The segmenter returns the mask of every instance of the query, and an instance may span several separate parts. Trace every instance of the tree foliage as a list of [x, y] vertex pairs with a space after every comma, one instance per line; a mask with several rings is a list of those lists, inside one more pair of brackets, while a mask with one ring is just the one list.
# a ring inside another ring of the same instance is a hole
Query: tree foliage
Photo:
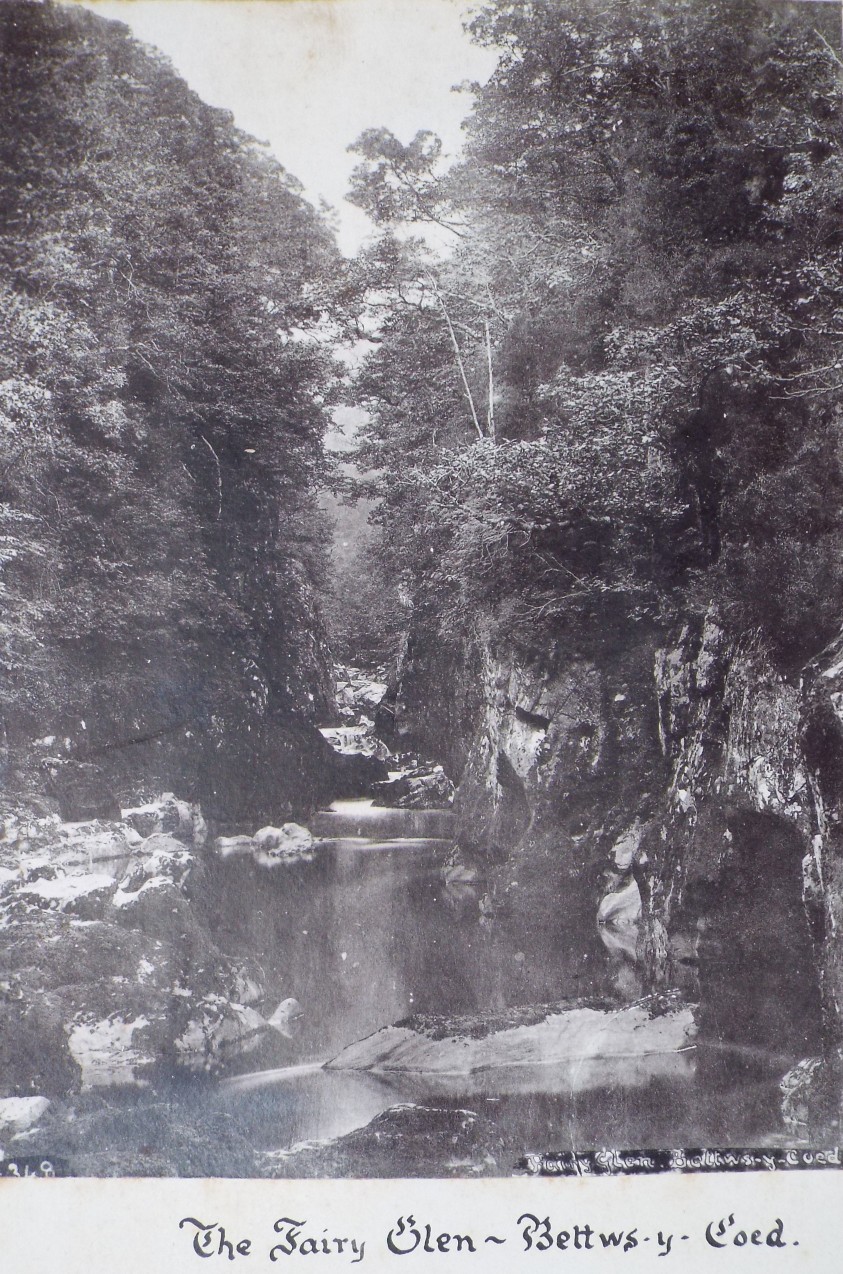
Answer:
[[0, 711], [10, 742], [23, 742], [36, 732], [70, 738], [73, 753], [93, 754], [149, 737], [203, 738], [213, 754], [226, 746], [227, 731], [311, 713], [325, 696], [318, 627], [312, 612], [312, 577], [320, 570], [323, 536], [312, 495], [324, 467], [322, 437], [333, 368], [322, 333], [346, 311], [346, 279], [330, 231], [302, 198], [295, 182], [223, 113], [203, 105], [160, 57], [131, 39], [126, 28], [75, 10], [14, 1], [0, 11], [0, 218], [0, 559], [2, 590]]
[[787, 668], [820, 649], [841, 613], [841, 489], [838, 403], [843, 335], [841, 105], [840, 59], [805, 14], [746, 0], [598, 3], [593, 0], [492, 0], [472, 21], [473, 36], [500, 51], [497, 70], [475, 96], [463, 161], [433, 182], [434, 145], [425, 134], [403, 149], [384, 131], [366, 133], [354, 189], [377, 222], [435, 220], [458, 229], [451, 256], [434, 266], [419, 247], [390, 241], [393, 302], [357, 392], [372, 414], [366, 453], [379, 470], [387, 552], [414, 573], [416, 590], [437, 592], [448, 625], [470, 627], [480, 614], [540, 643], [548, 630], [572, 632], [585, 617], [668, 618], [679, 607], [716, 605], [737, 630], [761, 629]]

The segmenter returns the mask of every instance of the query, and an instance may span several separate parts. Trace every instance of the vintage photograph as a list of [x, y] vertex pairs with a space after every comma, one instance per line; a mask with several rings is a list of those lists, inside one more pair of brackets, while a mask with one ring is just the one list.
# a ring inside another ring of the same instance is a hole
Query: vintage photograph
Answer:
[[0, 0], [0, 1175], [151, 1178], [470, 1178], [839, 1164], [843, 1094], [843, 55], [840, 4], [798, 0]]

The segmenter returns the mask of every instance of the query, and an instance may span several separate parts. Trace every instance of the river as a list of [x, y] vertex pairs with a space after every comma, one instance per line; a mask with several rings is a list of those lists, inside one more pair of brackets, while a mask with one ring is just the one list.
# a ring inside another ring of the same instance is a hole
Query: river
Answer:
[[[449, 848], [442, 816], [423, 811], [404, 821], [414, 835], [396, 838], [401, 811], [374, 810], [368, 801], [336, 803], [319, 829], [338, 832], [311, 862], [266, 871], [242, 859], [216, 864], [215, 895], [229, 900], [220, 921], [219, 941], [260, 961], [272, 995], [296, 997], [303, 1011], [293, 1038], [273, 1040], [274, 1055], [259, 1069], [227, 1078], [179, 1100], [201, 1101], [258, 1149], [282, 1153], [301, 1144], [334, 1139], [361, 1127], [395, 1104], [469, 1106], [491, 1115], [504, 1143], [528, 1152], [550, 1150], [780, 1144], [774, 1076], [783, 1072], [740, 1053], [707, 1067], [704, 1050], [565, 1066], [516, 1067], [445, 1079], [417, 1075], [385, 1078], [356, 1072], [323, 1070], [321, 1065], [348, 1044], [413, 1013], [481, 1013], [605, 990], [612, 962], [596, 957], [588, 970], [570, 968], [558, 952], [515, 946], [502, 927], [479, 924], [477, 903], [468, 886], [448, 887], [441, 871]], [[360, 1163], [355, 1175], [366, 1175], [366, 1163]]]

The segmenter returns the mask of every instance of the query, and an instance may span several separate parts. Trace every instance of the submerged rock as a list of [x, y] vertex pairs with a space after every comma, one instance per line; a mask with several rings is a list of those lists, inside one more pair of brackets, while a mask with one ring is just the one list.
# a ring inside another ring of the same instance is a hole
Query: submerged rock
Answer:
[[274, 1178], [371, 1177], [432, 1178], [501, 1175], [512, 1170], [516, 1152], [505, 1147], [489, 1114], [458, 1106], [401, 1103], [389, 1108], [365, 1126], [333, 1140], [320, 1143], [308, 1143], [280, 1152], [268, 1153], [263, 1156], [263, 1174]]

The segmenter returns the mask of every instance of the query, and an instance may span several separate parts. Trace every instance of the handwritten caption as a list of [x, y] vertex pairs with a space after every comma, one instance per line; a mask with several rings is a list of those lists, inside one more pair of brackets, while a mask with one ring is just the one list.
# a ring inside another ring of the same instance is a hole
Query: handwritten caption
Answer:
[[189, 1238], [193, 1252], [198, 1258], [230, 1261], [257, 1256], [275, 1263], [311, 1256], [330, 1257], [353, 1265], [362, 1263], [375, 1248], [397, 1257], [417, 1253], [471, 1256], [488, 1249], [487, 1244], [526, 1253], [608, 1250], [622, 1254], [645, 1248], [661, 1259], [682, 1251], [685, 1244], [704, 1244], [710, 1249], [763, 1248], [772, 1251], [799, 1246], [799, 1240], [786, 1235], [783, 1219], [743, 1218], [733, 1213], [709, 1221], [697, 1234], [676, 1234], [666, 1226], [651, 1234], [642, 1232], [639, 1226], [602, 1229], [583, 1221], [559, 1223], [526, 1211], [495, 1233], [452, 1233], [409, 1215], [398, 1217], [393, 1227], [373, 1242], [370, 1237], [331, 1234], [330, 1228], [285, 1215], [273, 1222], [271, 1240], [242, 1236], [218, 1221], [210, 1221], [184, 1216], [178, 1226]]

